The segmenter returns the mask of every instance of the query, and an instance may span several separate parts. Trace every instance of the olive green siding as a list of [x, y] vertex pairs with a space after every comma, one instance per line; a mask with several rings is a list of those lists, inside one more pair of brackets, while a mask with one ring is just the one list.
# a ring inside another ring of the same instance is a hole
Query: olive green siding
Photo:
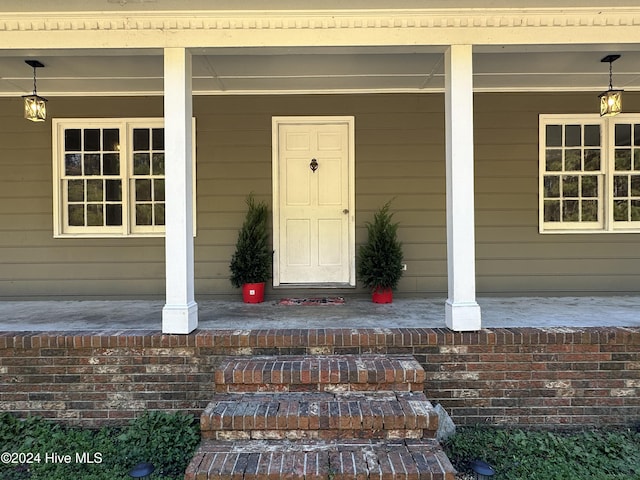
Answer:
[[[245, 209], [245, 196], [250, 192], [271, 203], [271, 117], [291, 115], [355, 115], [356, 143], [356, 243], [365, 239], [364, 223], [380, 205], [392, 198], [408, 269], [400, 284], [399, 293], [443, 296], [446, 292], [444, 99], [442, 95], [389, 95], [241, 96], [194, 97], [197, 138], [197, 235], [195, 241], [196, 295], [200, 298], [215, 295], [237, 294], [228, 281], [228, 265]], [[519, 295], [631, 293], [640, 285], [640, 237], [632, 234], [602, 234], [542, 235], [538, 233], [538, 114], [543, 113], [593, 113], [598, 107], [596, 94], [476, 94], [475, 110], [477, 286], [480, 295]], [[52, 238], [51, 123], [30, 123], [22, 119], [20, 98], [0, 99], [0, 298], [147, 298], [164, 296], [164, 241], [160, 238], [84, 239]], [[92, 111], [111, 117], [162, 116], [162, 98], [91, 98]], [[88, 102], [82, 98], [51, 98], [48, 106], [53, 117], [81, 117]], [[640, 102], [630, 95], [625, 100], [625, 111], [640, 110]]]

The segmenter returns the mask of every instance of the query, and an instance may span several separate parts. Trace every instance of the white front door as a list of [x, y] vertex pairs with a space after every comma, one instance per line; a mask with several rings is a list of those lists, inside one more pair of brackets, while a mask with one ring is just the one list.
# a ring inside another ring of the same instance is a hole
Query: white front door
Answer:
[[355, 224], [353, 175], [354, 169], [354, 117], [275, 117], [273, 121], [274, 237], [274, 285], [319, 286], [355, 285], [355, 255], [354, 238]]

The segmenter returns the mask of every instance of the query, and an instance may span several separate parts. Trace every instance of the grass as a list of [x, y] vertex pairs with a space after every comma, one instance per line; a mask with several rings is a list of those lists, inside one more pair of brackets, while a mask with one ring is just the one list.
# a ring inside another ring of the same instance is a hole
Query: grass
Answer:
[[[156, 480], [177, 480], [183, 478], [185, 469], [200, 441], [199, 425], [194, 416], [180, 413], [167, 413], [154, 411], [145, 413], [125, 427], [107, 427], [97, 430], [68, 427], [37, 417], [19, 419], [8, 413], [0, 413], [0, 452], [3, 456], [0, 465], [0, 478], [4, 480], [130, 480], [129, 471], [140, 462], [151, 462], [155, 467], [155, 472], [150, 478]], [[13, 457], [5, 457], [8, 452]]]
[[469, 472], [468, 463], [475, 459], [484, 460], [496, 469], [494, 480], [640, 480], [640, 432], [631, 430], [594, 430], [574, 432], [528, 431], [516, 429], [501, 429], [489, 427], [463, 427], [458, 429], [456, 434], [444, 443], [445, 450], [458, 472]]

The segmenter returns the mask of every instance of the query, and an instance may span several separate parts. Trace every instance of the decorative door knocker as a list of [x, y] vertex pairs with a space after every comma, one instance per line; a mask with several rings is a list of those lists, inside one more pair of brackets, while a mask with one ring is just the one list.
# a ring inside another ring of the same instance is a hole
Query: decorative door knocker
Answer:
[[313, 158], [309, 165], [312, 172], [315, 172], [318, 168], [318, 163], [316, 159], [314, 158]]

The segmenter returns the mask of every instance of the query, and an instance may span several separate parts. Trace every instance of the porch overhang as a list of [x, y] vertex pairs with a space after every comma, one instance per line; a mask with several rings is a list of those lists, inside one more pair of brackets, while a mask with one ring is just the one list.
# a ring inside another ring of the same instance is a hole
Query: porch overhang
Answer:
[[[192, 216], [187, 169], [191, 152], [189, 130], [192, 95], [415, 92], [422, 93], [445, 92], [447, 119], [447, 196], [449, 287], [448, 314], [450, 328], [471, 331], [481, 327], [479, 308], [475, 300], [473, 189], [473, 92], [599, 90], [606, 86], [607, 72], [601, 68], [601, 53], [624, 53], [616, 74], [617, 86], [628, 92], [640, 90], [640, 6], [621, 1], [559, 2], [531, 1], [514, 8], [507, 2], [487, 2], [488, 9], [469, 2], [434, 2], [427, 8], [418, 8], [419, 2], [408, 0], [348, 8], [313, 1], [304, 8], [291, 9], [282, 1], [263, 11], [250, 1], [243, 9], [231, 4], [212, 10], [199, 1], [110, 1], [77, 9], [73, 0], [57, 2], [58, 11], [47, 11], [50, 3], [38, 0], [25, 7], [0, 7], [0, 96], [19, 96], [30, 90], [30, 73], [23, 65], [24, 58], [39, 58], [47, 67], [38, 76], [40, 90], [50, 98], [72, 95], [165, 95], [165, 115], [175, 114], [179, 120], [167, 123], [167, 169], [183, 177], [167, 194], [167, 253], [167, 295], [165, 333], [188, 333], [197, 326], [197, 306], [193, 298], [193, 247], [189, 220]], [[456, 324], [456, 308], [462, 321]]]

